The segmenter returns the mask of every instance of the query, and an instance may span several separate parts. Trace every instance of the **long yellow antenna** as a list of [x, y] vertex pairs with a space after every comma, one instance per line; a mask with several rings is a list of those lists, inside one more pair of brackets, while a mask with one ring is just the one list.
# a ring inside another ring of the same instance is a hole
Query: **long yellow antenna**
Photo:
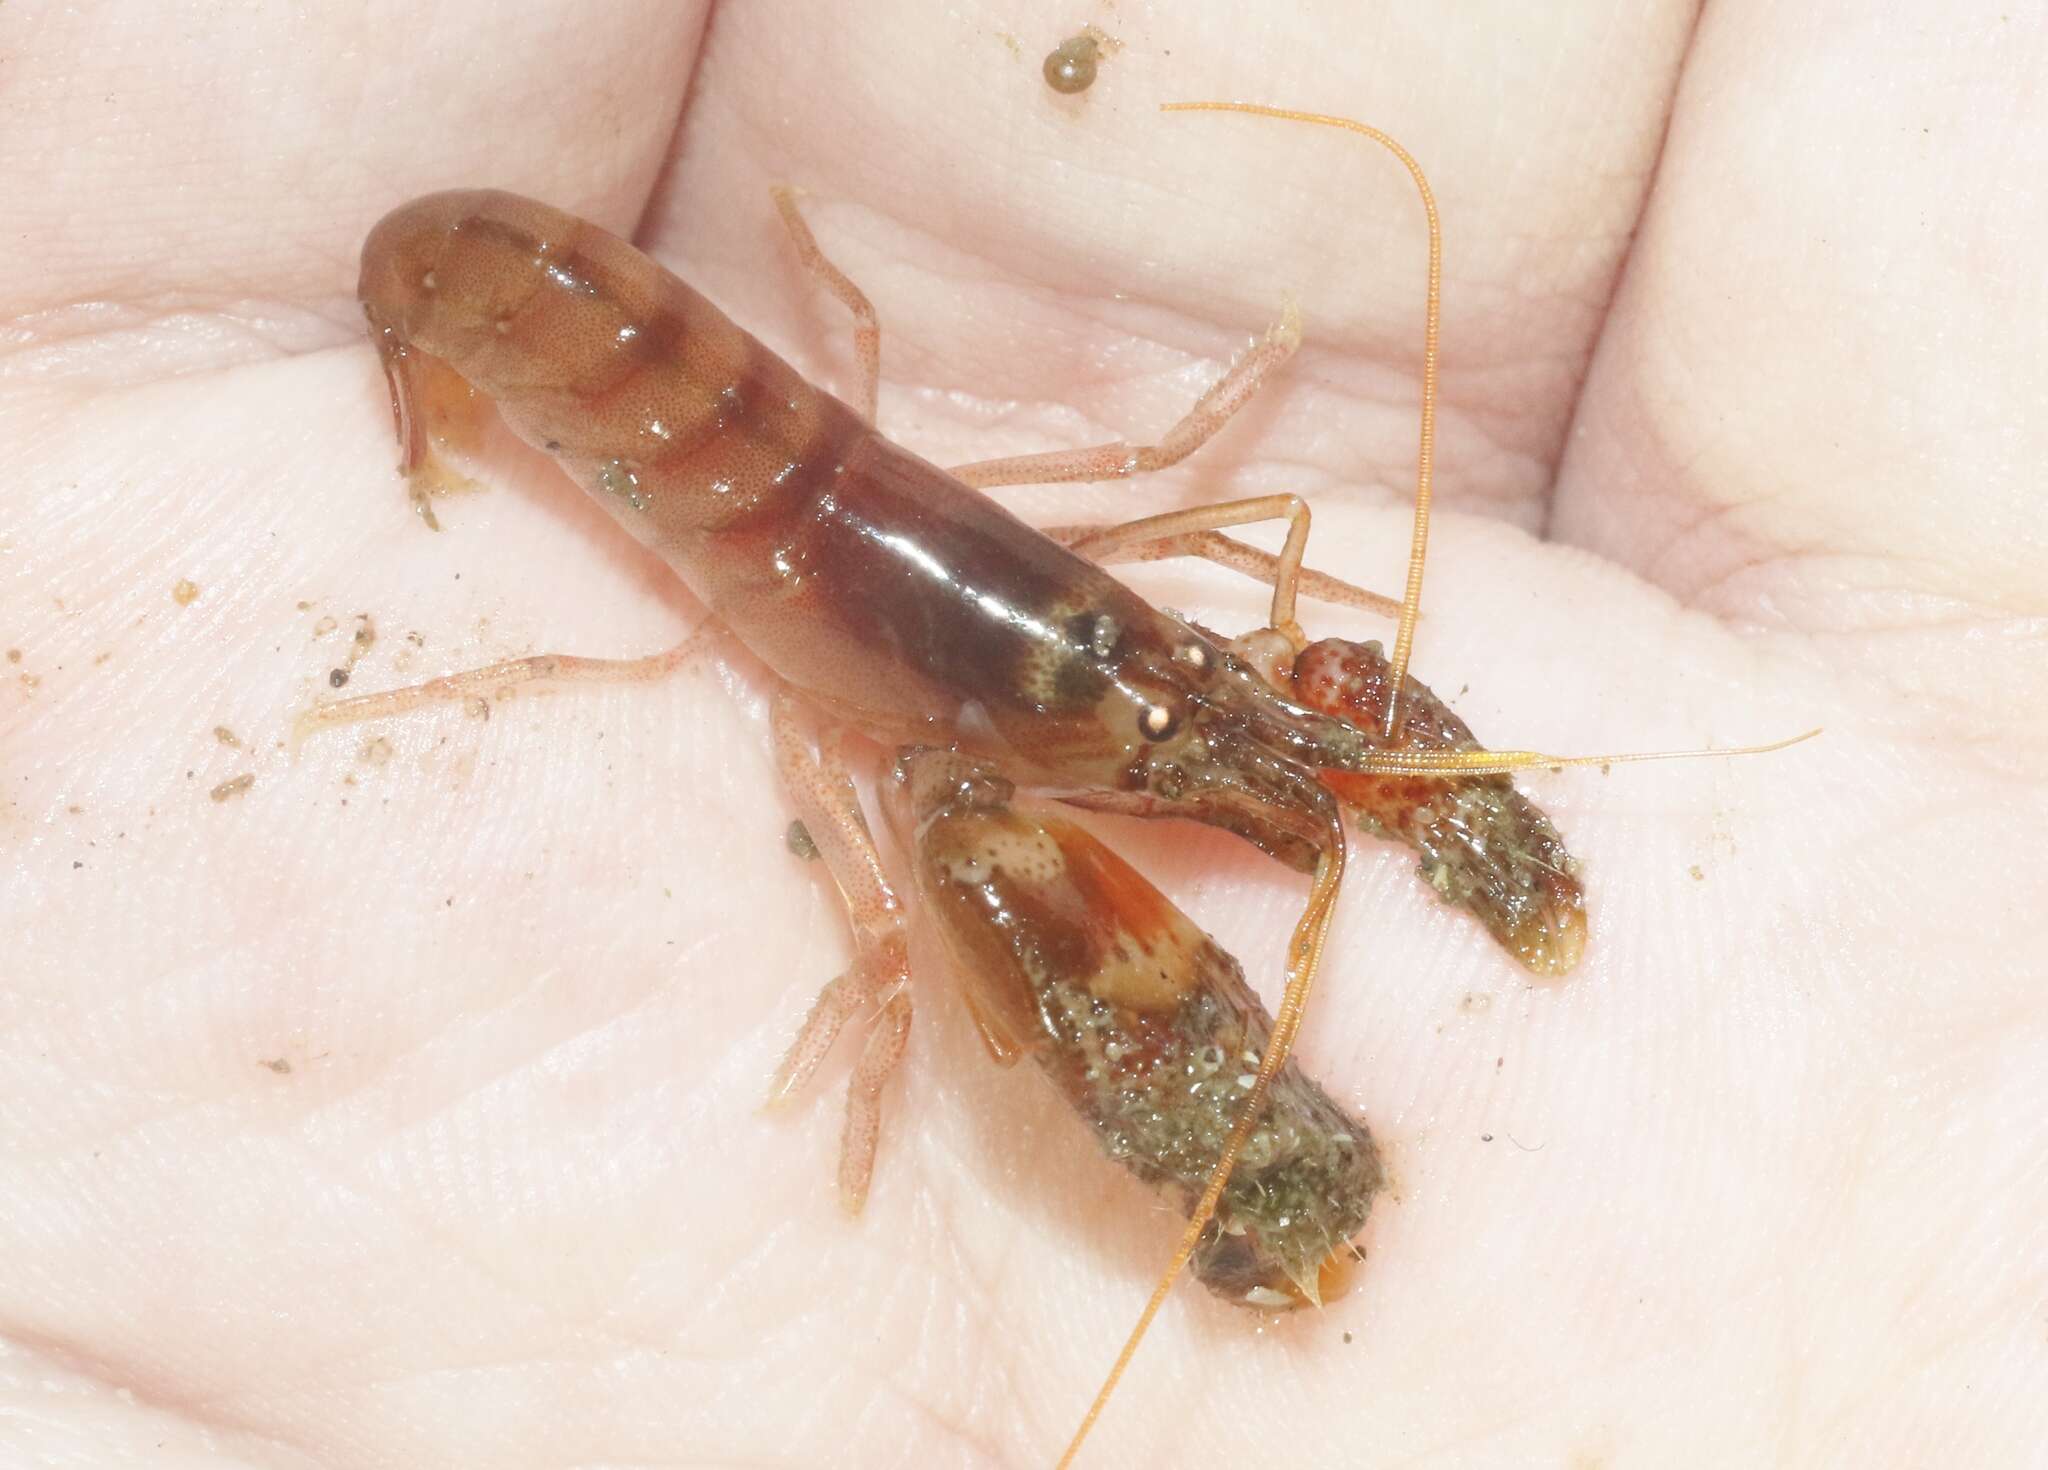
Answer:
[[1481, 748], [1461, 751], [1396, 750], [1372, 752], [1348, 769], [1365, 773], [1458, 776], [1505, 774], [1532, 768], [1555, 770], [1571, 767], [1604, 767], [1617, 764], [1757, 755], [1776, 752], [1818, 737], [1823, 731], [1818, 727], [1798, 735], [1762, 744], [1665, 751], [1559, 756], [1534, 751]]
[[1332, 828], [1332, 844], [1319, 859], [1307, 905], [1289, 941], [1285, 990], [1257, 1073], [1217, 1162], [1169, 1262], [1086, 1413], [1059, 1460], [1056, 1470], [1068, 1470], [1107, 1404], [1174, 1283], [1196, 1249], [1264, 1105], [1271, 1082], [1286, 1061], [1320, 962], [1344, 868], [1345, 844], [1340, 824]]
[[1418, 190], [1427, 218], [1429, 242], [1419, 457], [1409, 563], [1391, 663], [1392, 680], [1383, 733], [1392, 739], [1399, 728], [1399, 693], [1410, 659], [1425, 563], [1432, 492], [1436, 400], [1438, 392], [1442, 244], [1439, 215], [1431, 188], [1420, 165], [1402, 144], [1378, 128], [1344, 117], [1242, 102], [1199, 101], [1161, 104], [1162, 112], [1205, 111], [1241, 113], [1332, 127], [1364, 135], [1388, 149], [1408, 170]]
[[[1341, 824], [1331, 832], [1331, 846], [1319, 857], [1308, 902], [1289, 942], [1284, 992], [1268, 1043], [1244, 1105], [1169, 1262], [1086, 1413], [1058, 1461], [1056, 1470], [1068, 1470], [1103, 1412], [1175, 1282], [1197, 1248], [1267, 1098], [1271, 1082], [1288, 1058], [1321, 960], [1345, 863], [1345, 844]], [[1394, 651], [1385, 732], [1390, 739], [1399, 731], [1399, 691], [1408, 666], [1419, 605], [1431, 502], [1440, 325], [1441, 231], [1436, 203], [1422, 168], [1403, 146], [1381, 130], [1347, 118], [1249, 103], [1202, 101], [1161, 104], [1162, 112], [1234, 112], [1327, 126], [1362, 134], [1387, 148], [1408, 169], [1421, 198], [1428, 221], [1429, 251], [1420, 442], [1410, 559]], [[1445, 775], [1508, 772], [1535, 766], [1587, 765], [1719, 755], [1757, 754], [1784, 748], [1820, 734], [1818, 730], [1766, 745], [1697, 751], [1561, 757], [1526, 751], [1377, 751], [1368, 770]]]
[[[1198, 1246], [1266, 1100], [1272, 1080], [1286, 1063], [1322, 958], [1345, 863], [1345, 843], [1340, 823], [1331, 830], [1331, 846], [1319, 857], [1308, 901], [1288, 945], [1285, 988], [1265, 1051], [1247, 1097], [1170, 1260], [1082, 1420], [1057, 1463], [1057, 1470], [1069, 1470], [1106, 1406], [1177, 1279]], [[1436, 206], [1425, 175], [1410, 153], [1387, 133], [1351, 119], [1248, 103], [1206, 102], [1162, 103], [1162, 111], [1237, 112], [1334, 127], [1363, 134], [1389, 149], [1407, 167], [1421, 195], [1428, 221], [1430, 240], [1419, 465], [1409, 566], [1392, 660], [1393, 679], [1385, 726], [1389, 738], [1399, 727], [1398, 692], [1409, 661], [1425, 563], [1433, 465], [1441, 280], [1441, 232]]]

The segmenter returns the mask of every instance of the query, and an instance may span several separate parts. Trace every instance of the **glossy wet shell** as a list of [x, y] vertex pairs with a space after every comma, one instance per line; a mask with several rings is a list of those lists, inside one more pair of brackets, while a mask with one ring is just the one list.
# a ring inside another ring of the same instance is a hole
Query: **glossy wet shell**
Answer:
[[1034, 531], [990, 500], [879, 435], [844, 404], [813, 386], [694, 290], [621, 238], [549, 206], [496, 191], [428, 195], [389, 214], [366, 241], [359, 290], [404, 422], [426, 359], [439, 360], [491, 398], [517, 435], [553, 456], [625, 528], [658, 554], [748, 648], [824, 711], [886, 741], [968, 740], [1038, 776], [1086, 785], [1143, 784], [1142, 759], [1157, 737], [1159, 710], [1199, 680], [1173, 656], [1193, 636], [1095, 565]]

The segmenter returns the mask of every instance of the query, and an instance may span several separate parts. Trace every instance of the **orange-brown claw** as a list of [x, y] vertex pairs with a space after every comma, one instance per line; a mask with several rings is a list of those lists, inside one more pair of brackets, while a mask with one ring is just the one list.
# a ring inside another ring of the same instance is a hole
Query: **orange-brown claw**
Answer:
[[[940, 750], [906, 755], [886, 796], [890, 820], [909, 851], [919, 891], [980, 1013], [1033, 1057], [1092, 1128], [1105, 1151], [1140, 1178], [1173, 1191], [1190, 1207], [1202, 1193], [1246, 1104], [1275, 1027], [1236, 963], [1148, 881], [1084, 830], [1054, 813], [1013, 808], [1009, 783], [973, 759]], [[1266, 1102], [1191, 1259], [1196, 1273], [1219, 1297], [1254, 1308], [1283, 1309], [1316, 1302], [1339, 1286], [1384, 1175], [1371, 1134], [1290, 1061], [1273, 1076]]]
[[[1457, 775], [1324, 773], [1323, 779], [1370, 829], [1406, 843], [1421, 855], [1420, 873], [1447, 901], [1469, 910], [1510, 954], [1535, 974], [1561, 977], [1578, 964], [1587, 938], [1584, 892], [1575, 863], [1550, 819], [1500, 774]], [[1402, 730], [1390, 741], [1380, 734], [1392, 691], [1392, 669], [1379, 644], [1329, 639], [1309, 646], [1294, 661], [1295, 695], [1311, 708], [1346, 717], [1388, 750], [1463, 751], [1483, 749], [1465, 723], [1417, 679], [1405, 678], [1400, 695]]]

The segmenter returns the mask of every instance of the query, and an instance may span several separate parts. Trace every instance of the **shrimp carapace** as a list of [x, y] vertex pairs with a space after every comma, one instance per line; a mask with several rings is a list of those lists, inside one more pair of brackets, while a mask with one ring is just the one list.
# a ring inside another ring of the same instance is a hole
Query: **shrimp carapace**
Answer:
[[[365, 243], [363, 303], [389, 378], [408, 472], [426, 460], [412, 384], [421, 354], [441, 361], [493, 400], [512, 431], [549, 454], [627, 529], [656, 552], [744, 645], [819, 709], [883, 741], [961, 741], [1038, 782], [1108, 789], [1226, 826], [1307, 869], [1299, 804], [1322, 766], [1361, 770], [1371, 748], [1353, 726], [1290, 702], [1179, 620], [1154, 608], [1102, 569], [883, 437], [840, 401], [816, 389], [696, 292], [615, 235], [545, 205], [489, 190], [430, 195], [388, 215]], [[1305, 826], [1328, 828], [1319, 808]]]

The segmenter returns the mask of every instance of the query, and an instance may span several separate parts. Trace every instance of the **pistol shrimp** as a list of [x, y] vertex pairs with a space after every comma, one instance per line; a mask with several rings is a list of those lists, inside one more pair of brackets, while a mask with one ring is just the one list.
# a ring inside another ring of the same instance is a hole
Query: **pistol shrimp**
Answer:
[[[448, 373], [492, 399], [514, 433], [547, 453], [704, 602], [711, 624], [743, 645], [781, 681], [770, 716], [776, 764], [853, 922], [854, 962], [821, 991], [772, 1084], [780, 1096], [807, 1083], [850, 1021], [868, 1019], [848, 1088], [839, 1177], [842, 1203], [858, 1212], [875, 1162], [884, 1084], [903, 1058], [911, 1015], [906, 909], [889, 880], [838, 746], [842, 728], [898, 750], [883, 802], [993, 1053], [1034, 1053], [1116, 1157], [1181, 1194], [1190, 1215], [1169, 1263], [1061, 1462], [1071, 1462], [1181, 1269], [1254, 1307], [1313, 1302], [1340, 1284], [1382, 1173], [1370, 1135], [1288, 1062], [1323, 951], [1346, 861], [1345, 803], [1452, 869], [1471, 808], [1495, 812], [1539, 870], [1569, 878], [1554, 832], [1501, 794], [1509, 770], [1618, 759], [1485, 751], [1407, 675], [1428, 529], [1440, 243], [1421, 169], [1386, 135], [1348, 120], [1232, 104], [1189, 104], [1348, 128], [1389, 146], [1411, 171], [1431, 220], [1430, 303], [1414, 537], [1392, 658], [1347, 643], [1310, 646], [1294, 615], [1303, 593], [1373, 607], [1377, 600], [1303, 566], [1309, 511], [1295, 496], [1267, 496], [1116, 525], [1033, 531], [978, 492], [991, 486], [1124, 478], [1173, 463], [1199, 448], [1292, 352], [1300, 334], [1292, 310], [1152, 447], [1118, 443], [938, 469], [887, 441], [874, 428], [880, 326], [868, 300], [819, 250], [786, 191], [775, 200], [807, 268], [854, 314], [859, 383], [847, 404], [812, 387], [702, 297], [622, 240], [546, 205], [487, 190], [428, 195], [389, 214], [365, 241], [360, 294], [388, 380], [403, 469], [417, 490], [436, 470], [426, 435]], [[1023, 787], [1087, 808], [1190, 819], [1228, 830], [1311, 880], [1288, 947], [1282, 1001], [1269, 1019], [1233, 961], [1144, 880], [1077, 825], [1015, 799]], [[1206, 556], [1271, 582], [1268, 628], [1230, 641], [1149, 605], [1101, 569], [1104, 562], [1169, 555]], [[669, 653], [630, 661], [541, 656], [316, 708], [299, 733], [540, 680], [658, 678], [706, 647], [709, 627]], [[1533, 968], [1567, 969], [1583, 932], [1572, 891], [1514, 880], [1450, 889]], [[1227, 529], [1272, 518], [1288, 524], [1278, 557], [1230, 540]]]

